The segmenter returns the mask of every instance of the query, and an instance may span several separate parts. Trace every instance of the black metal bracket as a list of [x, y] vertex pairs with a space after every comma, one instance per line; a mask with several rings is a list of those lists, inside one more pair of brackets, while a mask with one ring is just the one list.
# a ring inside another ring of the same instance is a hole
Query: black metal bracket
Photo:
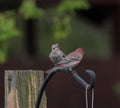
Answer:
[[87, 87], [87, 89], [92, 89], [93, 88], [95, 84], [96, 76], [95, 72], [92, 70], [86, 70], [85, 72], [89, 75], [90, 79], [90, 83], [88, 83], [78, 75], [76, 71], [74, 71], [71, 69], [53, 69], [53, 71], [49, 72], [44, 81], [39, 91], [37, 99], [35, 106], [35, 108], [39, 108], [39, 107], [43, 93], [49, 81], [52, 77], [54, 75], [58, 72], [61, 71], [65, 71], [66, 72], [74, 79], [84, 87]]

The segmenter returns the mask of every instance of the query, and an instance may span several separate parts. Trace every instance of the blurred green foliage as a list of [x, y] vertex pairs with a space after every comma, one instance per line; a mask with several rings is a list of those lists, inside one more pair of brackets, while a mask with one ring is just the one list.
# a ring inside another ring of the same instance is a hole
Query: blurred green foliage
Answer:
[[120, 97], [120, 81], [119, 81], [114, 85], [113, 90], [116, 95]]
[[23, 19], [27, 20], [30, 19], [37, 19], [41, 17], [42, 15], [43, 17], [43, 10], [39, 8], [36, 7], [34, 0], [23, 0], [23, 1], [19, 9], [19, 11], [10, 10], [0, 13], [0, 63], [5, 63], [8, 57], [8, 50], [9, 44], [11, 40], [15, 40], [12, 38], [20, 36], [22, 32], [20, 29], [18, 29], [16, 24], [18, 23], [17, 20], [18, 20], [17, 18], [18, 16], [16, 15], [21, 15]]
[[3, 43], [1, 44], [0, 42], [0, 63], [5, 63], [7, 59], [7, 52], [8, 50], [7, 43]]
[[60, 41], [66, 38], [70, 35], [71, 31], [71, 20], [74, 14], [76, 9], [88, 9], [90, 6], [86, 0], [64, 0], [56, 7], [55, 11], [54, 22], [53, 27], [53, 31], [54, 35], [53, 35], [55, 40]]
[[83, 47], [86, 51], [85, 56], [89, 57], [87, 58], [91, 58], [108, 59], [111, 55], [111, 50], [109, 34], [112, 26], [111, 24], [112, 23], [108, 21], [102, 22], [104, 23], [100, 25], [102, 26], [97, 26], [92, 23], [88, 20], [85, 19], [81, 17], [77, 17], [76, 15], [72, 16], [70, 22], [70, 32], [68, 36], [64, 38], [64, 37], [62, 38], [61, 36], [57, 38], [57, 36], [55, 39], [54, 35], [55, 33], [51, 27], [53, 24], [54, 26], [54, 16], [55, 16], [53, 12], [54, 12], [53, 9], [47, 11], [44, 18], [39, 20], [38, 25], [39, 25], [38, 35], [37, 33], [38, 37], [37, 41], [38, 45], [38, 50], [40, 54], [45, 57], [50, 53], [51, 48], [50, 48], [53, 43], [59, 43], [60, 48], [67, 54], [72, 51], [79, 47]]
[[86, 0], [63, 0], [59, 5], [57, 8], [57, 14], [62, 14], [67, 12], [68, 13], [74, 13], [74, 10], [77, 9], [89, 9], [90, 6]]
[[55, 17], [54, 20], [53, 31], [54, 35], [54, 39], [59, 41], [64, 39], [68, 37], [71, 31], [71, 17], [68, 15], [66, 15], [62, 18]]
[[11, 39], [12, 38], [20, 35], [20, 32], [16, 27], [15, 12], [13, 11], [5, 11], [7, 12], [0, 13], [0, 62], [3, 63], [7, 60], [7, 54], [9, 39]]
[[37, 7], [34, 0], [23, 0], [23, 1], [19, 9], [20, 14], [22, 14], [22, 17], [27, 20], [30, 19], [37, 19], [41, 17], [42, 17], [44, 12], [43, 13], [43, 9]]
[[0, 13], [0, 42], [3, 41], [1, 42], [6, 41], [12, 37], [17, 36], [20, 34], [19, 30], [17, 29], [15, 25], [16, 25], [15, 12], [13, 11], [6, 11], [8, 12]]
[[[36, 19], [41, 19], [41, 24], [44, 20], [44, 18], [43, 19], [41, 18], [43, 17], [47, 17], [43, 14], [50, 14], [48, 13], [47, 13], [46, 9], [38, 8], [36, 5], [35, 0], [23, 0], [21, 5], [18, 10], [19, 11], [12, 11], [10, 10], [6, 12], [2, 13], [0, 13], [0, 45], [1, 43], [0, 50], [0, 62], [3, 63], [7, 60], [7, 55], [8, 51], [9, 41], [10, 39], [19, 35], [20, 35], [21, 30], [16, 28], [16, 20], [17, 20], [16, 16], [20, 15], [23, 20]], [[59, 5], [55, 7], [51, 7], [54, 9], [52, 11], [54, 15], [52, 16], [52, 20], [53, 22], [51, 26], [50, 24], [50, 28], [52, 28], [50, 32], [52, 32], [54, 40], [58, 41], [62, 41], [67, 38], [70, 34], [72, 30], [71, 29], [71, 21], [72, 17], [74, 14], [74, 10], [77, 9], [88, 9], [89, 7], [89, 5], [87, 1], [85, 0], [62, 0], [59, 4]], [[47, 25], [43, 25], [42, 28], [45, 28], [43, 27]], [[48, 11], [50, 9], [49, 7]], [[44, 37], [45, 39], [45, 34]]]
[[[108, 31], [104, 29], [108, 27], [104, 26], [102, 30], [101, 28], [97, 28], [93, 26], [90, 23], [83, 20], [77, 18], [75, 12], [76, 9], [89, 9], [90, 7], [89, 3], [85, 0], [62, 0], [58, 5], [51, 7], [45, 8], [38, 8], [35, 3], [35, 0], [23, 0], [22, 4], [21, 5], [18, 10], [19, 11], [12, 11], [10, 10], [6, 12], [0, 14], [0, 62], [4, 63], [7, 59], [8, 52], [9, 40], [13, 40], [16, 44], [20, 44], [22, 43], [22, 39], [17, 38], [17, 42], [15, 38], [16, 37], [22, 34], [20, 33], [24, 31], [25, 25], [19, 24], [17, 25], [23, 25], [22, 29], [18, 29], [16, 26], [16, 22], [18, 23], [24, 23], [24, 19], [26, 22], [26, 20], [33, 19], [37, 21], [36, 26], [36, 31], [38, 36], [36, 40], [36, 44], [38, 44], [38, 54], [44, 55], [46, 58], [46, 54], [48, 56], [51, 44], [55, 43], [59, 43], [64, 52], [67, 53], [78, 47], [82, 47], [86, 49], [87, 51], [87, 55], [98, 55], [102, 56], [106, 55], [107, 57], [110, 52], [109, 48]], [[22, 55], [21, 53], [24, 53], [25, 50], [20, 51], [16, 51], [22, 49], [20, 45], [17, 45], [12, 47], [14, 47], [11, 51], [13, 55], [15, 53]], [[23, 20], [20, 22], [17, 20], [16, 16]], [[12, 41], [12, 45], [14, 45]], [[16, 48], [17, 50], [13, 50]]]

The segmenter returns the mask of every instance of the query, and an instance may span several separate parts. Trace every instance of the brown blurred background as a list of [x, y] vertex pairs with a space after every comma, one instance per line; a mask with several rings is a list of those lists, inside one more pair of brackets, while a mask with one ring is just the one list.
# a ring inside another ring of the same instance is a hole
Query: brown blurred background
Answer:
[[[36, 1], [37, 6], [45, 10], [44, 17], [36, 19], [32, 18], [28, 19], [21, 18], [22, 15], [18, 14], [15, 15], [17, 27], [22, 31], [21, 36], [16, 37], [9, 39], [9, 44], [7, 47], [7, 57], [5, 57], [0, 53], [2, 57], [0, 65], [0, 108], [4, 108], [4, 70], [20, 70], [24, 69], [41, 70], [45, 70], [53, 66], [51, 62], [48, 57], [52, 44], [57, 42], [62, 50], [67, 54], [72, 51], [78, 47], [82, 47], [86, 49], [85, 55], [80, 65], [73, 69], [79, 72], [77, 73], [89, 82], [89, 78], [84, 74], [85, 69], [91, 69], [95, 71], [97, 76], [96, 80], [95, 89], [95, 108], [120, 108], [120, 83], [119, 85], [120, 79], [120, 0], [89, 0], [90, 7], [87, 9], [74, 9], [75, 14], [73, 15], [70, 26], [71, 24], [70, 34], [66, 37], [60, 38], [62, 37], [57, 37], [53, 36], [53, 34], [51, 26], [53, 22], [54, 11], [61, 2], [61, 0], [45, 0], [43, 1], [39, 0]], [[46, 90], [48, 101], [48, 108], [81, 108], [85, 107], [85, 91], [83, 87], [77, 83], [69, 76], [66, 73], [63, 72], [56, 74], [53, 78], [49, 83]], [[1, 13], [12, 9], [17, 13], [22, 2], [21, 0], [0, 0], [0, 9]], [[0, 45], [5, 42], [0, 41]]]

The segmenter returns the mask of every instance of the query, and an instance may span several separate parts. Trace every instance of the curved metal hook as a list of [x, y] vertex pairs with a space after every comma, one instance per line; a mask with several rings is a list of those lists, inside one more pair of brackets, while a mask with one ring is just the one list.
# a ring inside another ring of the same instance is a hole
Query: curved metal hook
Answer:
[[48, 74], [41, 86], [40, 91], [39, 89], [38, 95], [35, 106], [35, 108], [39, 108], [42, 96], [45, 89], [49, 81], [52, 77], [52, 76], [56, 74], [57, 71], [55, 71], [48, 73]]
[[89, 75], [90, 79], [90, 80], [89, 88], [87, 89], [92, 89], [93, 88], [95, 84], [96, 76], [95, 72], [92, 70], [86, 70], [85, 72]]
[[52, 76], [56, 74], [58, 70], [59, 71], [60, 70], [65, 71], [79, 83], [83, 86], [85, 87], [88, 86], [88, 89], [92, 89], [94, 87], [96, 76], [94, 71], [90, 70], [86, 70], [86, 72], [90, 77], [90, 84], [89, 84], [78, 75], [77, 72], [76, 72], [71, 69], [63, 69], [53, 68], [47, 71], [49, 71], [49, 72], [42, 85], [39, 91], [37, 99], [35, 106], [35, 108], [39, 108], [39, 107], [43, 93], [49, 81], [52, 77]]
[[76, 71], [74, 71], [71, 69], [67, 69], [66, 72], [79, 83], [84, 87], [88, 86], [88, 89], [92, 89], [94, 86], [96, 78], [95, 72], [91, 70], [87, 70], [85, 71], [90, 77], [90, 84], [88, 83], [79, 76]]

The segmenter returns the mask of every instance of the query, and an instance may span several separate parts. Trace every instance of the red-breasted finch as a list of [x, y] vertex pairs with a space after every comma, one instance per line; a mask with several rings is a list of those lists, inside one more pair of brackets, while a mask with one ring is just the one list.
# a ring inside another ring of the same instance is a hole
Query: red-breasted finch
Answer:
[[85, 52], [83, 48], [79, 48], [77, 49], [73, 52], [67, 55], [62, 61], [57, 64], [58, 67], [68, 68], [72, 68], [79, 64], [81, 61], [83, 57], [84, 53]]
[[62, 61], [65, 57], [65, 54], [61, 51], [58, 45], [58, 42], [57, 44], [53, 44], [51, 48], [52, 51], [51, 52], [49, 55], [49, 57], [51, 60], [55, 65], [60, 62], [61, 62], [61, 59]]
[[63, 69], [61, 70], [66, 69], [70, 69], [74, 67], [80, 63], [83, 57], [84, 53], [85, 52], [83, 48], [79, 48], [77, 49], [73, 52], [69, 54], [62, 60], [58, 63], [57, 62], [56, 66], [46, 71], [46, 73], [50, 73], [54, 71], [60, 70]]

